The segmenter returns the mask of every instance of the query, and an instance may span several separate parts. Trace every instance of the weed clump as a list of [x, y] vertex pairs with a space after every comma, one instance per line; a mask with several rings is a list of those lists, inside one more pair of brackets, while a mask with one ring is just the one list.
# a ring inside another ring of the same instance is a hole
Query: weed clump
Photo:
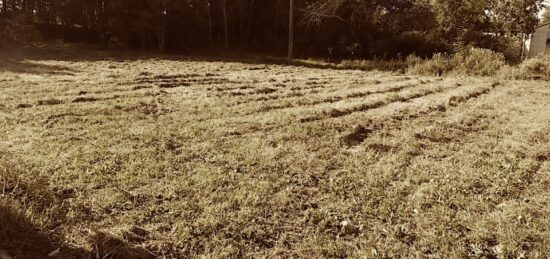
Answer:
[[357, 69], [367, 71], [375, 70], [386, 71], [404, 71], [406, 67], [405, 63], [400, 60], [380, 60], [376, 59], [374, 60], [344, 60], [340, 62], [337, 66], [337, 68], [344, 69]]
[[453, 55], [452, 63], [455, 68], [455, 70], [462, 74], [480, 76], [492, 76], [496, 75], [499, 70], [505, 65], [505, 58], [503, 54], [499, 53], [486, 49], [473, 48], [471, 49], [462, 50]]
[[473, 76], [495, 76], [505, 64], [505, 59], [504, 55], [487, 49], [472, 48], [470, 49], [463, 49], [452, 55], [448, 55], [440, 53], [436, 54], [430, 60], [423, 60], [415, 56], [409, 56], [406, 63], [409, 65], [408, 72], [412, 74], [435, 76], [441, 76], [449, 73]]
[[441, 76], [446, 73], [452, 70], [452, 65], [451, 65], [449, 56], [441, 53], [436, 53], [431, 59], [427, 60], [422, 60], [414, 56], [411, 56], [407, 58], [409, 65], [408, 72], [412, 74], [422, 75], [437, 76]]
[[542, 55], [531, 59], [527, 60], [523, 63], [516, 69], [516, 73], [511, 73], [515, 79], [525, 79], [546, 80], [550, 80], [550, 55]]

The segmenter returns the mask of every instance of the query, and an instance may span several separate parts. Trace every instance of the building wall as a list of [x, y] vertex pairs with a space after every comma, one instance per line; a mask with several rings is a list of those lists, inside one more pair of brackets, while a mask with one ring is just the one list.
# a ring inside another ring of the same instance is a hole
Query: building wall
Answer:
[[534, 57], [545, 52], [547, 47], [547, 43], [549, 39], [550, 24], [547, 24], [536, 29], [535, 33], [533, 35], [528, 55], [528, 57]]

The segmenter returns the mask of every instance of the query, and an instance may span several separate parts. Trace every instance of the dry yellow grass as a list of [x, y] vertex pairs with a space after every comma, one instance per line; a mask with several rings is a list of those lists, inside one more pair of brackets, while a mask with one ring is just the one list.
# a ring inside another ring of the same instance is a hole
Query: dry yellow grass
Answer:
[[2, 54], [0, 68], [0, 251], [21, 258], [41, 258], [61, 247], [57, 258], [108, 257], [121, 258], [180, 257], [357, 257], [380, 258], [403, 257], [510, 257], [545, 258], [550, 256], [550, 89], [546, 83], [531, 81], [494, 81], [488, 78], [422, 77], [376, 72], [321, 69], [186, 58], [157, 57], [139, 54], [100, 52], [65, 50], [19, 54]]

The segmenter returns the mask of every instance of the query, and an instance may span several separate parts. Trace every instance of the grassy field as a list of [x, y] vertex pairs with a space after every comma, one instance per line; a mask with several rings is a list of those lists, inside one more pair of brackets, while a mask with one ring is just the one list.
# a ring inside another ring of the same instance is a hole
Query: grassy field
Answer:
[[155, 258], [299, 257], [436, 258], [454, 257], [521, 258], [550, 258], [550, 88], [548, 82], [499, 80], [490, 78], [422, 77], [382, 72], [325, 69], [125, 53], [68, 50], [0, 54], [0, 254], [23, 258], [57, 257], [62, 258]]

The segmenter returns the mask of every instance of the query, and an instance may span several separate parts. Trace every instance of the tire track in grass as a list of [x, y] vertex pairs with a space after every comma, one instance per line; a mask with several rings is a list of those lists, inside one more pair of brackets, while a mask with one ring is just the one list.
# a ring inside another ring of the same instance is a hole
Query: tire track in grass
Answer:
[[461, 94], [452, 95], [451, 97], [440, 102], [432, 104], [421, 109], [416, 110], [416, 112], [410, 113], [407, 111], [391, 116], [392, 120], [387, 120], [387, 118], [379, 121], [369, 123], [369, 125], [358, 125], [355, 130], [343, 136], [342, 141], [346, 146], [351, 147], [356, 146], [362, 143], [372, 134], [384, 128], [395, 127], [407, 120], [415, 119], [435, 112], [446, 112], [448, 108], [457, 106], [472, 99], [476, 99], [481, 96], [487, 94], [501, 84], [499, 83], [494, 83], [489, 86], [479, 87]]
[[[229, 116], [228, 115], [220, 114], [206, 118], [201, 118], [193, 122], [202, 123], [213, 120], [224, 118], [229, 119], [237, 117], [241, 118], [245, 116], [251, 117], [270, 112], [275, 111], [279, 111], [285, 109], [299, 108], [312, 107], [316, 105], [327, 103], [332, 103], [340, 101], [344, 101], [347, 99], [354, 99], [376, 94], [380, 94], [396, 92], [406, 89], [416, 87], [423, 83], [426, 84], [431, 82], [424, 81], [416, 84], [412, 83], [401, 85], [394, 87], [383, 88], [378, 90], [355, 92], [345, 94], [341, 96], [337, 96], [336, 99], [330, 98], [325, 98], [313, 96], [307, 96], [312, 99], [313, 99], [310, 103], [299, 100], [297, 100], [294, 104], [290, 103], [275, 105], [279, 106], [275, 109], [263, 110], [264, 108], [255, 109], [249, 112], [235, 113]], [[297, 98], [305, 95], [292, 95], [293, 98]], [[245, 106], [241, 108], [246, 110], [249, 106]]]
[[[245, 110], [250, 107], [245, 105], [255, 102], [273, 102], [275, 107], [276, 106], [280, 108], [278, 109], [291, 108], [288, 103], [284, 104], [278, 104], [280, 100], [291, 99], [295, 99], [301, 97], [308, 97], [315, 96], [319, 92], [312, 90], [307, 92], [303, 92], [293, 91], [291, 92], [266, 95], [260, 97], [256, 97], [242, 101], [238, 101], [234, 103], [228, 104], [226, 102], [226, 108], [242, 107], [235, 111], [241, 111]], [[260, 108], [249, 112], [241, 113], [234, 113], [235, 110], [231, 109], [230, 112], [235, 114], [229, 117], [241, 116], [245, 116], [252, 115], [262, 112], [267, 112], [271, 110], [263, 110], [266, 108]], [[203, 122], [208, 120], [217, 119], [222, 117], [220, 114], [215, 116], [210, 116], [194, 121], [197, 122]], [[222, 106], [227, 98], [217, 95], [219, 96], [215, 96], [219, 101], [215, 103], [218, 107]], [[358, 96], [355, 98], [361, 97], [361, 95], [365, 96], [368, 94], [374, 94], [369, 92], [370, 93], [353, 93]], [[298, 104], [292, 106], [302, 106], [305, 104], [299, 104], [299, 101], [297, 101]], [[386, 90], [379, 90], [380, 93], [386, 92]], [[398, 86], [398, 88], [402, 88], [404, 86]], [[337, 86], [334, 83], [332, 87]], [[406, 87], [410, 87], [407, 84]], [[222, 115], [226, 117], [228, 115]], [[273, 110], [278, 110], [276, 109], [270, 109]], [[326, 100], [322, 102], [329, 101]], [[333, 102], [338, 101], [334, 100]], [[250, 87], [246, 87], [247, 89]]]
[[444, 92], [445, 91], [454, 89], [458, 88], [462, 86], [461, 84], [457, 84], [451, 87], [440, 87], [436, 89], [424, 89], [418, 92], [413, 93], [404, 95], [397, 95], [381, 100], [365, 103], [347, 108], [339, 109], [334, 109], [326, 110], [317, 115], [312, 116], [303, 118], [298, 121], [301, 123], [312, 122], [321, 120], [329, 118], [334, 118], [346, 116], [356, 112], [362, 112], [374, 109], [383, 107], [389, 105], [393, 103], [402, 102], [406, 102], [421, 98], [430, 95]]
[[[252, 119], [247, 119], [246, 121], [238, 122], [230, 122], [242, 128], [230, 132], [232, 133], [228, 135], [241, 137], [245, 135], [253, 134], [260, 131], [264, 133], [271, 132], [275, 130], [285, 128], [294, 125], [291, 121], [283, 122], [279, 121], [269, 122], [259, 123]], [[450, 87], [439, 88], [435, 90], [426, 91], [422, 91], [422, 96], [417, 95], [418, 94], [413, 94], [415, 98], [413, 99], [420, 99], [427, 96], [455, 89], [460, 87], [462, 85], [458, 84]], [[391, 101], [393, 102], [386, 101], [384, 105], [380, 105], [371, 109], [381, 108], [388, 105], [399, 102], [405, 102], [413, 100], [412, 96], [407, 96], [410, 98], [404, 98], [402, 97], [397, 100]], [[325, 116], [325, 117], [310, 121], [301, 121], [301, 119], [298, 119], [297, 123], [310, 123], [323, 120], [330, 119], [339, 118], [344, 116], [333, 117], [329, 116]], [[277, 116], [274, 116], [274, 118], [281, 119]], [[231, 128], [230, 124], [225, 126]], [[245, 128], [241, 127], [244, 125], [248, 126]], [[292, 115], [288, 116], [293, 120], [292, 119]], [[308, 118], [313, 118], [311, 117], [305, 117]]]
[[141, 86], [145, 87], [150, 86], [155, 86], [161, 89], [177, 88], [182, 87], [207, 86], [226, 84], [240, 84], [244, 82], [240, 82], [232, 81], [218, 74], [207, 73], [205, 74], [195, 74], [197, 73], [189, 74], [163, 75], [158, 75], [154, 76], [150, 73], [141, 73], [138, 77], [132, 80], [118, 83], [118, 85], [126, 85], [135, 86], [132, 88], [136, 88], [136, 86]]
[[410, 84], [395, 86], [397, 87], [390, 87], [385, 89], [368, 91], [363, 91], [351, 93], [343, 95], [325, 97], [319, 100], [308, 101], [298, 100], [297, 102], [271, 106], [263, 107], [257, 110], [244, 114], [249, 115], [257, 113], [263, 113], [271, 111], [289, 108], [293, 108], [309, 106], [313, 106], [326, 103], [333, 103], [346, 100], [366, 97], [370, 95], [378, 94], [391, 93], [399, 92], [399, 91], [411, 88], [417, 87], [421, 84], [408, 83]]
[[[279, 89], [284, 89], [289, 86], [285, 83], [281, 83], [276, 80], [271, 80], [259, 82], [261, 81], [257, 79], [255, 79], [249, 82], [240, 82], [238, 86], [232, 87], [211, 87], [207, 88], [207, 91], [218, 92], [217, 97], [230, 96], [235, 96], [234, 92], [243, 91], [244, 94], [246, 90], [252, 90], [259, 88], [258, 86], [253, 86], [259, 84], [265, 87], [269, 87]], [[236, 83], [238, 82], [233, 82]]]
[[[452, 156], [459, 150], [468, 150], [468, 143], [475, 143], [479, 146], [480, 136], [509, 123], [510, 117], [498, 111], [498, 104], [492, 103], [507, 94], [502, 91], [497, 92], [481, 100], [476, 99], [490, 93], [493, 86], [489, 87], [479, 87], [466, 92], [461, 95], [453, 95], [452, 97], [461, 96], [460, 101], [453, 104], [448, 104], [449, 108], [444, 111], [439, 111], [423, 116], [416, 116], [414, 120], [397, 121], [393, 123], [386, 118], [387, 124], [383, 126], [384, 131], [377, 133], [372, 142], [364, 143], [365, 148], [371, 151], [382, 153], [373, 164], [380, 162], [379, 166], [384, 169], [383, 176], [384, 180], [384, 186], [389, 186], [388, 194], [393, 192], [394, 183], [406, 181], [411, 178], [410, 172], [418, 168], [418, 164], [441, 163], [440, 152], [444, 150], [443, 157]], [[408, 197], [414, 198], [414, 194], [418, 189], [414, 188], [404, 193], [404, 205], [409, 203]], [[440, 176], [448, 180], [445, 172], [434, 172], [434, 176], [430, 176], [431, 179], [441, 179]], [[388, 147], [382, 145], [390, 135], [396, 145]], [[435, 132], [441, 134], [441, 139], [438, 135], [435, 139], [428, 139], [424, 137]], [[481, 108], [486, 104], [494, 104], [490, 111], [485, 111]], [[406, 216], [405, 219], [414, 221], [414, 219]], [[446, 227], [439, 224], [433, 227]], [[419, 126], [421, 130], [420, 133], [416, 133]], [[392, 156], [399, 159], [387, 159]], [[391, 148], [391, 155], [386, 149]], [[511, 107], [506, 107], [509, 112]], [[387, 190], [382, 190], [385, 194]], [[415, 134], [406, 134], [410, 132]]]
[[[85, 108], [90, 104], [99, 104], [112, 106], [107, 102], [115, 100], [123, 100], [124, 102], [128, 102], [137, 100], [141, 100], [147, 97], [152, 97], [161, 95], [158, 93], [146, 92], [144, 93], [139, 93], [123, 95], [106, 95], [102, 96], [82, 95], [74, 96], [74, 98], [65, 98], [61, 99], [53, 98], [46, 98], [37, 100], [34, 104], [32, 103], [14, 103], [13, 106], [16, 109], [29, 109], [38, 108], [46, 106], [53, 107], [61, 107], [69, 105], [72, 107], [77, 106], [81, 109], [81, 108]], [[114, 106], [118, 108], [118, 105]]]
[[[303, 96], [308, 93], [304, 93], [303, 91], [311, 90], [324, 89], [328, 88], [329, 84], [320, 84], [315, 86], [307, 87], [296, 87], [296, 86], [289, 88], [291, 92], [282, 92], [275, 94], [275, 92], [265, 92], [263, 93], [259, 92], [259, 94], [264, 94], [267, 96], [256, 97], [250, 98], [243, 101], [237, 101], [233, 104], [229, 104], [228, 106], [231, 107], [246, 104], [257, 102], [270, 101], [285, 99], [290, 98]], [[228, 94], [228, 96], [239, 96], [243, 98], [253, 95], [258, 95], [256, 94], [247, 94], [243, 93], [241, 94]], [[310, 94], [313, 91], [309, 91]]]
[[[307, 96], [313, 94], [317, 94], [318, 89], [333, 89], [340, 84], [334, 82], [330, 82], [330, 85], [323, 85], [321, 88], [319, 85], [314, 87], [300, 87], [292, 88], [296, 89], [289, 93], [284, 93], [273, 95], [269, 95], [250, 99], [242, 101], [237, 101], [236, 103], [228, 105], [228, 107], [231, 107], [239, 105], [247, 104], [255, 102], [263, 102], [280, 100], [284, 100], [298, 97]], [[369, 87], [370, 85], [375, 86], [386, 85], [392, 82], [383, 82], [376, 84], [370, 84], [366, 83]], [[345, 89], [350, 88], [357, 88], [360, 86], [352, 87], [359, 83], [353, 82], [355, 83], [346, 83], [350, 86], [343, 88]], [[310, 90], [306, 92], [303, 90]], [[423, 82], [426, 83], [426, 81]]]
[[[487, 88], [471, 91], [459, 97], [459, 102], [449, 104], [450, 108], [446, 111], [449, 116], [439, 116], [435, 114], [428, 118], [423, 117], [413, 121], [408, 121], [405, 127], [409, 128], [415, 128], [419, 125], [430, 125], [421, 131], [414, 134], [412, 138], [433, 144], [427, 147], [433, 151], [422, 150], [407, 160], [412, 163], [413, 158], [426, 154], [434, 155], [433, 150], [447, 150], [450, 157], [458, 150], [466, 150], [470, 152], [472, 145], [487, 150], [493, 150], [497, 153], [504, 154], [518, 153], [510, 162], [509, 168], [515, 168], [504, 174], [506, 184], [496, 185], [500, 188], [512, 188], [511, 192], [499, 192], [498, 197], [503, 202], [516, 200], [520, 197], [533, 195], [539, 182], [536, 177], [541, 169], [549, 160], [550, 154], [547, 148], [550, 140], [544, 133], [550, 129], [550, 117], [542, 115], [539, 111], [542, 97], [535, 102], [531, 99], [523, 98], [518, 100], [513, 93], [501, 91], [492, 96], [480, 101], [476, 99], [492, 92]], [[535, 106], [529, 107], [528, 105], [521, 108], [506, 106], [505, 102], [516, 101]], [[500, 141], [489, 141], [485, 143], [480, 142], [480, 135], [486, 135]], [[457, 112], [455, 107], [470, 105], [465, 112]], [[493, 104], [490, 111], [482, 110], [485, 103]], [[510, 134], [509, 129], [504, 125], [513, 125], [514, 129]], [[515, 86], [515, 91], [521, 91], [519, 86]], [[496, 154], [491, 154], [488, 158], [494, 158]], [[400, 175], [395, 181], [403, 180]], [[425, 162], [426, 158], [422, 157], [421, 161]], [[501, 105], [506, 110], [500, 110]], [[489, 211], [499, 211], [496, 208]], [[435, 118], [435, 125], [432, 119]], [[395, 127], [386, 127], [390, 129]], [[510, 143], [519, 143], [515, 145]]]

